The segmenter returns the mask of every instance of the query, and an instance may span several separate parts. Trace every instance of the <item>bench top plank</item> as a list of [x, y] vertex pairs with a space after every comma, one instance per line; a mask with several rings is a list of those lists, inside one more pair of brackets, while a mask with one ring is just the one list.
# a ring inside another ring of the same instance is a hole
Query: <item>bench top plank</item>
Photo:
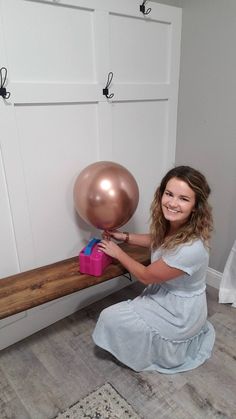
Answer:
[[[121, 264], [115, 261], [106, 268], [102, 276], [97, 277], [79, 273], [78, 257], [74, 257], [56, 263], [4, 278], [0, 280], [0, 319], [10, 316], [53, 300], [78, 291], [108, 280], [128, 272]], [[119, 245], [133, 258], [144, 265], [148, 265], [150, 260], [150, 253], [149, 249], [141, 247], [125, 244]]]

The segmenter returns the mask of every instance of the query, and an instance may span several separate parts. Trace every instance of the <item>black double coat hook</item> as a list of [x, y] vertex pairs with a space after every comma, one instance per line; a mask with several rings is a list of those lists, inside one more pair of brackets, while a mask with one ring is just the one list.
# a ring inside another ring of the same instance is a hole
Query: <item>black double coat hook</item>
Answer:
[[151, 11], [153, 9], [149, 8], [146, 10], [145, 3], [146, 5], [147, 0], [144, 0], [142, 4], [140, 6], [140, 13], [141, 11], [144, 15], [148, 15]]

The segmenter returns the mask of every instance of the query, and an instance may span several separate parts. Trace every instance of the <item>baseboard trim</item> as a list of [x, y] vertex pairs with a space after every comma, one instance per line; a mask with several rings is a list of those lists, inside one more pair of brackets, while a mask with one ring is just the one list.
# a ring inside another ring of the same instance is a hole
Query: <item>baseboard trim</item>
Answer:
[[214, 288], [218, 289], [220, 288], [220, 284], [222, 277], [222, 273], [211, 268], [208, 268], [207, 273], [206, 281], [207, 285], [214, 287]]

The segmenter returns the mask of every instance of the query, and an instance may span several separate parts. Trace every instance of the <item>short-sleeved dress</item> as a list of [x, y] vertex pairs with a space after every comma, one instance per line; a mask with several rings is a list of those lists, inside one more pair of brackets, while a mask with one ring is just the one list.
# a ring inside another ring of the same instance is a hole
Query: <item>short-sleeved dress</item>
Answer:
[[132, 300], [124, 301], [109, 307], [102, 311], [93, 333], [93, 339], [95, 344], [108, 351], [124, 364], [136, 371], [158, 371], [162, 373], [171, 374], [193, 369], [204, 363], [211, 355], [215, 338], [215, 332], [213, 327], [207, 319], [206, 285], [205, 280], [209, 257], [208, 253], [202, 241], [199, 239], [189, 243], [182, 244], [173, 250], [164, 250], [160, 248], [152, 253], [152, 262], [162, 258], [167, 265], [180, 269], [186, 273], [177, 278], [158, 284], [147, 285], [141, 295]]

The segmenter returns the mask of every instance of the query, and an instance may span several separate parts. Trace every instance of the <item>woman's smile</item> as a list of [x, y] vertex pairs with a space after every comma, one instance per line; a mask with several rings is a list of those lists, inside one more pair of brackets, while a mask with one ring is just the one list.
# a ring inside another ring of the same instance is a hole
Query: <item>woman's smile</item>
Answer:
[[165, 208], [169, 209], [167, 210], [173, 213], [177, 213], [180, 211], [172, 209], [168, 207]]

